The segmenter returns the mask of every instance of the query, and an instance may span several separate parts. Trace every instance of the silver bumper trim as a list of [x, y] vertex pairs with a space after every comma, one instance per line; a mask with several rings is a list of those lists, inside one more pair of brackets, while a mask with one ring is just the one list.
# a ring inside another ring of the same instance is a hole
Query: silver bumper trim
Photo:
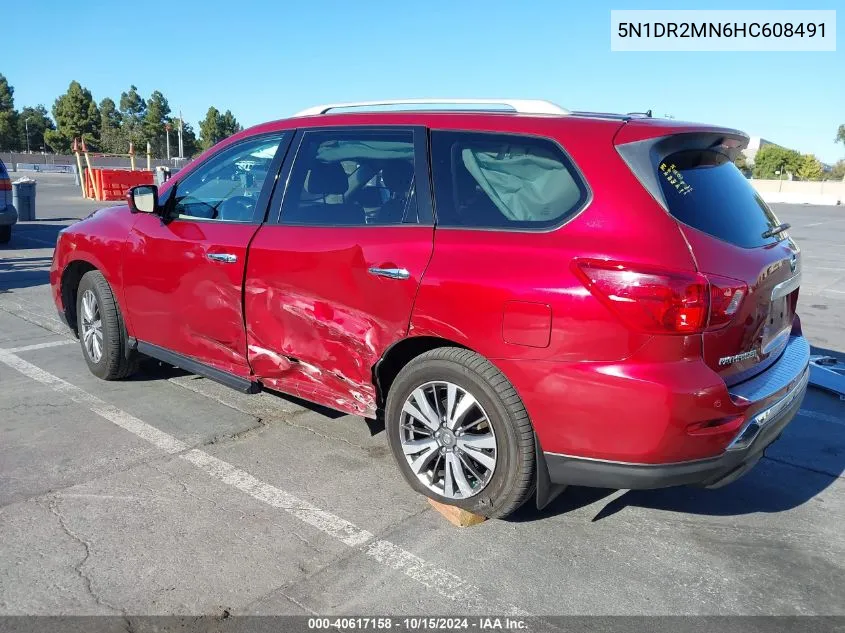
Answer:
[[757, 375], [744, 381], [729, 387], [731, 397], [750, 402], [756, 402], [766, 399], [790, 386], [805, 371], [809, 364], [810, 352], [809, 342], [802, 336], [790, 336], [782, 353], [771, 365]]
[[809, 379], [809, 367], [807, 367], [802, 374], [798, 381], [785, 396], [769, 407], [758, 413], [744, 424], [733, 441], [728, 446], [726, 451], [744, 450], [750, 446], [765, 427], [775, 421], [781, 413], [787, 409], [793, 402], [805, 392]]

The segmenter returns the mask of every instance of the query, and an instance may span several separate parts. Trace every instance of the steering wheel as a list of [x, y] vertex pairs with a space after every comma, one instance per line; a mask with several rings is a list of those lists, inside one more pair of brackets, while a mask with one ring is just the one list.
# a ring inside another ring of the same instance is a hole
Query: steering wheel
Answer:
[[251, 220], [255, 207], [256, 199], [251, 197], [239, 195], [228, 198], [217, 208], [217, 212], [216, 219], [236, 221], [246, 221]]

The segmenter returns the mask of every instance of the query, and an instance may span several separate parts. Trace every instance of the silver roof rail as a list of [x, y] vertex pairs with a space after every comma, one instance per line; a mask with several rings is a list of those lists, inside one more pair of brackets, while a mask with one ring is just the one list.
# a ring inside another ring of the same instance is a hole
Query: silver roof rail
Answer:
[[549, 101], [530, 99], [449, 99], [421, 98], [423, 99], [414, 99], [384, 100], [326, 104], [314, 106], [300, 111], [292, 116], [299, 117], [325, 114], [332, 110], [340, 109], [367, 108], [386, 106], [443, 106], [454, 105], [471, 106], [475, 105], [484, 106], [490, 106], [494, 105], [505, 106], [517, 113], [530, 114], [568, 115], [569, 111]]

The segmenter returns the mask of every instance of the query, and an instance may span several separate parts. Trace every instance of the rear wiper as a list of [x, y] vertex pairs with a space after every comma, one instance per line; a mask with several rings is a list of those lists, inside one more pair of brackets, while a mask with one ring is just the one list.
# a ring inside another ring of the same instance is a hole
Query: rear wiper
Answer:
[[765, 239], [772, 237], [792, 227], [789, 223], [783, 223], [771, 228], [763, 233], [761, 237]]

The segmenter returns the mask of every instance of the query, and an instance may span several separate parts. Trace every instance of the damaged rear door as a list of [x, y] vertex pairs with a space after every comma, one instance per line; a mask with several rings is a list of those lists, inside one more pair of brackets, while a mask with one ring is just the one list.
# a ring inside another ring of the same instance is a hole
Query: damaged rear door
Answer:
[[288, 184], [275, 190], [269, 221], [259, 230], [250, 247], [245, 283], [245, 307], [249, 363], [256, 377], [266, 386], [351, 413], [373, 416], [376, 408], [372, 369], [388, 346], [407, 335], [416, 292], [433, 248], [433, 227], [425, 129], [414, 126], [325, 128], [298, 131], [280, 180]]

